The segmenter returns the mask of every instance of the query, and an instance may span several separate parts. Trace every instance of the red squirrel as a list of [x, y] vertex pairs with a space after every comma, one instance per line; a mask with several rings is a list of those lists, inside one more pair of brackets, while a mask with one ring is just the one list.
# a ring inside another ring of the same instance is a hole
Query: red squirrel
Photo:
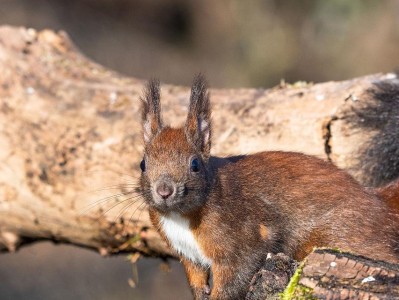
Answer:
[[[151, 221], [170, 247], [176, 251], [182, 262], [195, 299], [244, 299], [252, 275], [258, 270], [268, 253], [282, 252], [300, 261], [317, 246], [336, 247], [362, 255], [392, 262], [399, 262], [399, 236], [396, 216], [390, 213], [389, 207], [377, 194], [385, 194], [382, 190], [377, 192], [365, 189], [350, 176], [330, 163], [314, 157], [298, 153], [276, 151], [223, 158], [210, 156], [212, 131], [210, 97], [204, 77], [198, 74], [192, 85], [188, 115], [183, 128], [174, 128], [164, 125], [161, 117], [160, 86], [157, 80], [149, 81], [142, 102], [142, 119], [144, 142], [144, 157], [141, 164], [140, 190], [149, 208]], [[208, 287], [210, 273], [212, 273], [212, 288]]]

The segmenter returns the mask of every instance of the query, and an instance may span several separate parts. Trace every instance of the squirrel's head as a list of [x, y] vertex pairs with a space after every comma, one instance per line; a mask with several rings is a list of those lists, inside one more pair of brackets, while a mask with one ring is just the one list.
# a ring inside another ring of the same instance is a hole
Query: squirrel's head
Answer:
[[145, 94], [142, 100], [142, 120], [144, 143], [144, 156], [140, 165], [142, 173], [140, 183], [145, 200], [151, 206], [162, 212], [174, 211], [183, 213], [187, 213], [201, 207], [204, 203], [208, 187], [208, 161], [210, 156], [211, 138], [211, 127], [209, 95], [204, 77], [199, 74], [194, 80], [191, 91], [190, 101], [187, 119], [183, 127], [179, 128], [173, 128], [163, 125], [161, 114], [159, 81], [150, 80], [146, 87]]

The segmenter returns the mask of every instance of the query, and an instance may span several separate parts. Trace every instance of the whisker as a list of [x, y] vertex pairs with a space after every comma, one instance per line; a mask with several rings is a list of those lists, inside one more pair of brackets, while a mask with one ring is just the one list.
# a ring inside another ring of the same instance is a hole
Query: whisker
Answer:
[[130, 178], [136, 179], [140, 176], [137, 177], [131, 174], [127, 173], [125, 173], [117, 171], [111, 170], [113, 172], [121, 176], [124, 176]]
[[[123, 209], [122, 207], [122, 209], [115, 219], [114, 222], [116, 222], [123, 214], [128, 208], [138, 202], [137, 201], [137, 200], [129, 202]], [[145, 200], [143, 199], [139, 199], [143, 201]], [[129, 200], [128, 198], [127, 200]]]
[[106, 214], [111, 210], [117, 206], [127, 201], [131, 201], [133, 199], [132, 203], [134, 203], [140, 200], [144, 200], [142, 199], [141, 199], [140, 195], [137, 195], [130, 197], [119, 202], [109, 208], [101, 214], [99, 218], [103, 216], [105, 216], [105, 214]]
[[[137, 220], [140, 220], [141, 214], [143, 213], [144, 209], [145, 208], [141, 209], [141, 212], [140, 212]], [[144, 203], [146, 204], [145, 201]], [[144, 207], [145, 207], [145, 206], [144, 205]], [[130, 221], [130, 220], [129, 219], [129, 221]]]
[[120, 176], [125, 176], [130, 178], [137, 179], [138, 176], [135, 176], [131, 174], [127, 173], [125, 173], [118, 171], [110, 169], [106, 170], [96, 170], [88, 171], [87, 174], [92, 175], [100, 173], [103, 173], [107, 171], [107, 172], [111, 172], [116, 174]]
[[183, 215], [183, 210], [179, 207], [177, 207], [181, 212]]
[[139, 205], [134, 211], [130, 217], [128, 223], [129, 224], [132, 220], [133, 217], [136, 212], [143, 204], [146, 205], [146, 202], [145, 201]]
[[140, 187], [139, 185], [133, 184], [115, 184], [117, 185], [113, 185], [105, 187], [92, 190], [88, 191], [88, 193], [92, 193], [104, 191], [111, 190], [120, 189], [133, 188]]
[[[82, 209], [81, 213], [84, 213], [98, 205], [105, 202], [109, 201], [113, 199], [117, 200], [119, 196], [120, 197], [125, 196], [131, 194], [131, 192], [127, 193], [122, 193], [116, 194], [109, 196], [96, 200], [88, 205]], [[138, 194], [137, 196], [139, 196]]]
[[85, 212], [86, 212], [95, 206], [110, 200], [113, 199], [117, 199], [118, 197], [122, 197], [127, 195], [131, 195], [130, 197], [132, 198], [143, 197], [149, 194], [151, 192], [139, 192], [132, 190], [129, 191], [120, 193], [109, 196], [96, 200], [88, 205], [88, 206], [82, 209], [82, 213]]
[[103, 217], [110, 211], [117, 206], [125, 202], [131, 200], [129, 199], [129, 198], [122, 201], [117, 203], [118, 204], [113, 205], [105, 211], [102, 213], [101, 214], [98, 218], [99, 220], [102, 216]]
[[[128, 225], [129, 225], [131, 221], [133, 216], [137, 210], [138, 209], [144, 204], [144, 208], [147, 205], [145, 201], [143, 201], [135, 210], [132, 214], [127, 222], [124, 222], [124, 227], [122, 232], [125, 236], [127, 234], [128, 230]], [[132, 205], [130, 204], [128, 207], [129, 207]]]

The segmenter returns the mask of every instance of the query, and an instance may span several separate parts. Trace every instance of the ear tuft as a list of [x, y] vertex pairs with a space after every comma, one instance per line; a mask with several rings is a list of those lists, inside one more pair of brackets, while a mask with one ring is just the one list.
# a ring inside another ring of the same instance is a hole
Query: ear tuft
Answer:
[[150, 79], [147, 84], [144, 91], [144, 97], [141, 98], [142, 106], [142, 121], [144, 140], [147, 144], [162, 128], [161, 110], [160, 101], [160, 84], [159, 80], [155, 79]]
[[210, 156], [211, 138], [211, 113], [209, 95], [207, 88], [207, 83], [204, 76], [202, 74], [198, 74], [194, 79], [191, 91], [190, 101], [188, 114], [185, 129], [186, 127], [186, 134], [188, 138], [206, 158]]

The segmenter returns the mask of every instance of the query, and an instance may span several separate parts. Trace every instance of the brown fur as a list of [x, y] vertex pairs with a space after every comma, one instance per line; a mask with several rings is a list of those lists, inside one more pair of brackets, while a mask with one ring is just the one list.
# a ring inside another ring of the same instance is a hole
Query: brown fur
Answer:
[[207, 297], [210, 291], [208, 283], [209, 277], [209, 272], [204, 272], [203, 268], [192, 263], [188, 260], [182, 258], [181, 261], [185, 269], [186, 275], [193, 293], [195, 299], [202, 299]]
[[261, 237], [262, 240], [267, 240], [268, 236], [269, 238], [267, 227], [263, 224], [259, 224], [259, 233]]
[[[150, 207], [151, 220], [169, 244], [159, 224], [160, 216], [176, 211], [189, 221], [191, 231], [204, 254], [212, 260], [211, 271], [214, 279], [210, 299], [243, 299], [250, 279], [260, 266], [268, 253], [283, 252], [301, 261], [316, 246], [336, 247], [359, 254], [392, 262], [399, 262], [398, 249], [398, 216], [392, 214], [388, 205], [372, 191], [368, 191], [362, 187], [349, 175], [328, 162], [304, 154], [288, 152], [264, 152], [252, 155], [227, 158], [210, 157], [210, 141], [200, 122], [210, 122], [210, 112], [208, 95], [201, 84], [202, 98], [195, 101], [205, 101], [205, 104], [197, 103], [190, 105], [189, 117], [184, 128], [174, 129], [162, 126], [159, 114], [143, 113], [143, 124], [149, 119], [160, 120], [152, 130], [151, 140], [145, 144], [145, 158], [148, 166], [141, 178], [142, 193]], [[209, 270], [181, 256], [195, 299], [205, 299]], [[154, 184], [166, 182], [179, 192], [184, 185], [184, 192], [177, 193], [162, 201], [154, 190]], [[390, 187], [376, 192], [384, 198], [394, 199], [399, 194], [399, 182]], [[200, 161], [200, 170], [194, 173], [190, 168], [193, 156]], [[389, 205], [397, 207], [398, 202], [390, 201]], [[158, 101], [147, 97], [147, 102]], [[159, 107], [159, 103], [151, 106]]]
[[385, 201], [391, 209], [392, 211], [399, 215], [399, 179], [395, 181], [394, 181], [387, 185], [376, 189], [375, 191], [377, 195], [379, 195], [382, 199], [386, 200]]

